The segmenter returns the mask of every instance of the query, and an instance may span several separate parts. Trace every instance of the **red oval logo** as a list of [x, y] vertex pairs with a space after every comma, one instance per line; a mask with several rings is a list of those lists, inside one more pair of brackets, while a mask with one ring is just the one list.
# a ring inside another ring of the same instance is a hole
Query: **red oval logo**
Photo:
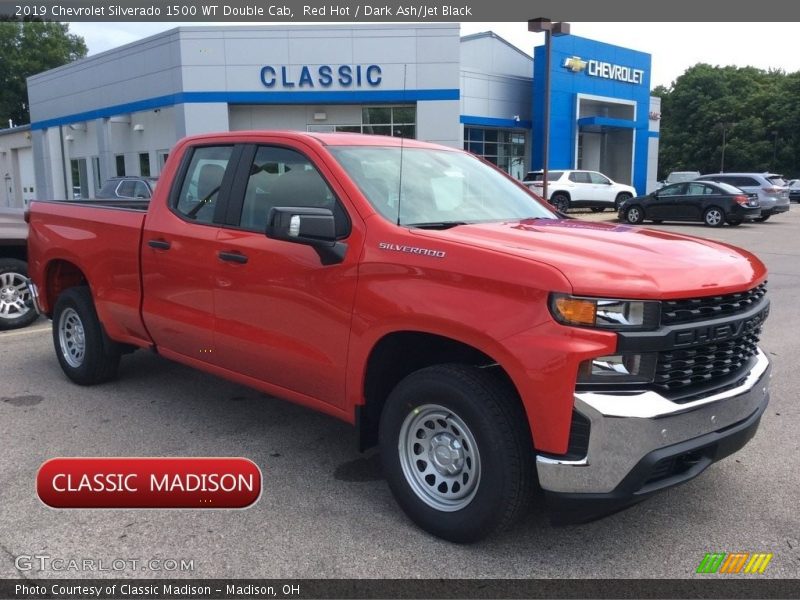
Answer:
[[37, 495], [47, 505], [54, 508], [243, 508], [253, 504], [260, 497], [262, 486], [261, 472], [256, 464], [244, 458], [56, 458], [46, 461], [39, 469], [36, 480]]

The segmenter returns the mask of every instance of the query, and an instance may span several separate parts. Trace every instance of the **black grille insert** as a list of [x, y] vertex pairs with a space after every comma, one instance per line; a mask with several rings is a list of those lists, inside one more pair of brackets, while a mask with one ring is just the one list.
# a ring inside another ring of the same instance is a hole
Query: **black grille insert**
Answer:
[[661, 321], [663, 325], [672, 325], [712, 319], [737, 314], [745, 311], [756, 304], [767, 294], [767, 281], [756, 287], [744, 292], [698, 298], [663, 301], [661, 309]]
[[761, 328], [759, 327], [753, 331], [734, 339], [686, 348], [659, 352], [654, 383], [655, 387], [668, 392], [682, 390], [691, 386], [701, 385], [741, 373], [749, 366], [750, 360], [757, 352], [757, 345]]

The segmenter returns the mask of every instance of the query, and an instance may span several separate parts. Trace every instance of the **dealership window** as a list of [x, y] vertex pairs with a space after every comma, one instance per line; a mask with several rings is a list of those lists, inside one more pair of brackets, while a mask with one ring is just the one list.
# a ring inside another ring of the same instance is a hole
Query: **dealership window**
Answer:
[[102, 188], [102, 176], [100, 168], [100, 160], [98, 156], [96, 156], [91, 158], [92, 164], [93, 177], [95, 194]]
[[87, 167], [87, 162], [85, 158], [73, 159], [71, 161], [72, 191], [72, 199], [85, 199], [89, 197]]
[[144, 177], [149, 177], [151, 174], [150, 161], [150, 157], [149, 153], [145, 152], [139, 154], [139, 165], [140, 175]]
[[521, 180], [525, 172], [528, 161], [525, 153], [526, 141], [526, 134], [520, 131], [492, 128], [464, 127], [464, 149], [480, 156]]
[[126, 176], [125, 163], [125, 159], [124, 155], [120, 154], [121, 155], [116, 155], [115, 159], [116, 167], [116, 176]]
[[158, 162], [158, 166], [159, 172], [160, 174], [163, 170], [169, 155], [169, 150], [157, 150]]
[[311, 124], [306, 128], [310, 132], [337, 132], [358, 133], [391, 136], [395, 137], [414, 138], [416, 134], [416, 108], [413, 104], [409, 106], [368, 106], [362, 108], [362, 123], [318, 124]]

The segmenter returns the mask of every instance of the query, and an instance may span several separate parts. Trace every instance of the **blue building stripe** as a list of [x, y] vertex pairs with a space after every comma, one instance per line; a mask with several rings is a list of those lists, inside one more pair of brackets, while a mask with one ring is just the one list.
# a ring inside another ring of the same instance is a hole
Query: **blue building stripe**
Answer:
[[649, 137], [654, 138], [660, 138], [660, 132], [656, 131], [649, 131], [648, 134]]
[[636, 128], [636, 121], [598, 116], [591, 116], [589, 117], [582, 117], [577, 120], [579, 127], [584, 126], [602, 126], [615, 128], [630, 129]]
[[136, 101], [63, 116], [55, 118], [32, 122], [31, 129], [39, 130], [71, 123], [172, 106], [179, 104], [206, 103], [251, 104], [267, 104], [271, 105], [290, 104], [359, 104], [430, 101], [460, 100], [460, 89], [418, 89], [411, 90], [325, 91], [321, 92], [303, 91], [278, 92], [274, 91], [210, 92], [183, 92]]
[[532, 125], [531, 121], [527, 120], [521, 120], [498, 118], [474, 116], [472, 115], [460, 115], [460, 123], [467, 125], [493, 127], [499, 127], [519, 129], [530, 129]]

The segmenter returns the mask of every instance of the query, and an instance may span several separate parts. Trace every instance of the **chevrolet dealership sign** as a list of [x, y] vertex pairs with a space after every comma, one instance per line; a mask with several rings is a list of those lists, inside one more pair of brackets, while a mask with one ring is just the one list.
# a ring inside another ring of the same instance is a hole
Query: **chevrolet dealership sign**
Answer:
[[640, 85], [643, 83], [644, 73], [643, 69], [636, 69], [631, 67], [618, 65], [593, 59], [584, 60], [576, 56], [568, 57], [564, 62], [563, 67], [575, 73], [585, 71], [587, 75], [607, 79], [628, 83]]

